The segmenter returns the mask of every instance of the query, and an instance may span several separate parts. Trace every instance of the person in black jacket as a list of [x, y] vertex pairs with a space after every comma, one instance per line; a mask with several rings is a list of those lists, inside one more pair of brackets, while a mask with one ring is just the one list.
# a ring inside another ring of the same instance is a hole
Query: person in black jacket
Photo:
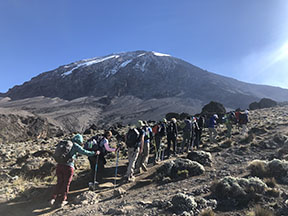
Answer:
[[173, 117], [167, 126], [167, 144], [168, 142], [167, 151], [167, 157], [169, 158], [170, 156], [171, 142], [173, 143], [173, 153], [174, 157], [176, 155], [177, 139], [178, 131], [176, 122], [177, 122], [175, 118], [174, 119]]
[[[110, 131], [105, 131], [103, 135], [104, 136], [100, 136], [99, 135], [97, 139], [95, 135], [95, 141], [100, 142], [96, 144], [98, 145], [97, 146], [94, 150], [92, 146], [92, 150], [94, 151], [98, 151], [99, 155], [98, 158], [98, 162], [97, 177], [96, 181], [99, 183], [101, 183], [103, 178], [104, 170], [104, 166], [106, 163], [105, 155], [109, 152], [114, 152], [118, 149], [114, 148], [111, 148], [109, 145], [109, 140], [110, 140], [112, 136], [112, 132]], [[89, 156], [88, 159], [90, 163], [91, 173], [90, 181], [93, 185], [95, 171], [95, 167], [97, 160], [97, 156]], [[91, 184], [90, 182], [89, 185]]]

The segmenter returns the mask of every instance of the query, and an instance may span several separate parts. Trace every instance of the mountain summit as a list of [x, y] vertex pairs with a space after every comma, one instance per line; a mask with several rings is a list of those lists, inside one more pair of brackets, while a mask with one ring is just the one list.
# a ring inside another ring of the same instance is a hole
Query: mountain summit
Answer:
[[4, 96], [9, 97], [13, 100], [33, 97], [37, 96], [54, 97], [58, 97], [67, 100], [71, 100], [82, 97], [91, 96], [99, 97], [106, 96], [112, 97], [129, 96], [133, 96], [143, 100], [169, 98], [188, 98], [206, 103], [212, 100], [220, 102], [229, 108], [246, 107], [252, 102], [257, 101], [261, 98], [266, 97], [278, 101], [285, 101], [288, 97], [288, 90], [269, 86], [249, 84], [233, 79], [211, 73], [175, 57], [165, 54], [155, 52], [139, 51], [115, 54], [78, 61], [38, 75], [22, 85], [13, 87]]

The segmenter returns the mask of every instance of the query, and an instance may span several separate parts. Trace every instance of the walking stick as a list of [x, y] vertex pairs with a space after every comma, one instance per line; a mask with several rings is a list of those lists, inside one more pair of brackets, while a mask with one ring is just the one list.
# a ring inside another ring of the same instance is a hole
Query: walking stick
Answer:
[[94, 174], [93, 191], [94, 190], [96, 189], [96, 184], [98, 184], [98, 182], [96, 180], [97, 175], [98, 165], [99, 155], [97, 155], [95, 167]]
[[119, 158], [119, 150], [117, 150], [116, 164], [115, 173], [114, 186], [114, 191], [116, 187], [116, 183], [117, 179], [116, 181], [117, 175], [118, 164]]

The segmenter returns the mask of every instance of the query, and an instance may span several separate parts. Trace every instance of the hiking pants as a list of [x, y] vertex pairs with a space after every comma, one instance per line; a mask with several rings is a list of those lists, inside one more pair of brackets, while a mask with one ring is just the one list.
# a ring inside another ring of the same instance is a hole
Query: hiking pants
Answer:
[[155, 142], [156, 146], [155, 153], [155, 162], [158, 158], [160, 147], [162, 137], [156, 134], [155, 137]]
[[[183, 132], [183, 139], [181, 147], [181, 152], [185, 151], [184, 150], [184, 148], [187, 142], [188, 145], [190, 145], [191, 137], [191, 132]], [[190, 146], [187, 146], [187, 152], [189, 147]]]
[[199, 146], [201, 139], [202, 130], [195, 130], [195, 138], [194, 143], [196, 148], [197, 148], [198, 150]]
[[246, 124], [242, 124], [241, 127], [242, 127], [242, 131], [241, 132], [242, 136], [243, 136], [247, 135], [248, 131], [248, 128]]
[[232, 124], [226, 124], [227, 130], [227, 134], [225, 135], [229, 138], [231, 138], [231, 136]]
[[142, 154], [139, 154], [136, 164], [136, 169], [140, 169], [141, 167], [145, 169], [146, 169], [146, 164], [148, 164], [149, 153], [150, 149], [150, 142], [149, 140], [147, 141], [148, 140], [144, 141], [143, 151]]
[[128, 159], [129, 163], [127, 168], [126, 177], [129, 179], [133, 177], [136, 161], [138, 157], [140, 149], [140, 147], [136, 148], [136, 150], [133, 146], [132, 148], [128, 148]]
[[209, 136], [210, 142], [216, 142], [216, 140], [217, 132], [215, 128], [209, 128]]
[[[105, 158], [102, 157], [104, 156], [99, 156], [98, 163], [96, 178], [96, 181], [100, 183], [101, 183], [103, 179], [104, 171]], [[93, 182], [94, 182], [95, 169], [97, 157], [95, 156], [90, 156], [92, 157], [88, 157], [88, 158], [90, 165], [90, 180], [88, 181]]]
[[170, 156], [171, 142], [173, 143], [173, 154], [176, 154], [176, 150], [177, 140], [176, 136], [167, 136], [167, 144], [168, 142], [167, 149], [167, 155], [169, 159]]
[[52, 199], [56, 199], [58, 195], [61, 195], [61, 201], [65, 201], [67, 199], [67, 195], [69, 191], [70, 184], [72, 180], [74, 172], [74, 168], [70, 166], [67, 165], [57, 164], [56, 171], [57, 179], [57, 183], [53, 190]]

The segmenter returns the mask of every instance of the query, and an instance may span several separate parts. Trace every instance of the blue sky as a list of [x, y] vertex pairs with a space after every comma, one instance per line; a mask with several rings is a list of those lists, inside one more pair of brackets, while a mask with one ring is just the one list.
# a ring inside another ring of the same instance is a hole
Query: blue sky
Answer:
[[0, 3], [0, 69], [1, 73], [0, 92], [5, 92], [15, 85], [19, 85], [37, 75], [41, 73], [75, 61], [119, 52], [140, 50], [155, 51], [169, 54], [209, 71], [251, 83], [266, 84], [288, 88], [288, 0], [183, 0], [179, 1], [167, 0], [147, 0], [143, 1], [131, 0], [108, 0], [102, 1], [88, 0], [3, 0]]

